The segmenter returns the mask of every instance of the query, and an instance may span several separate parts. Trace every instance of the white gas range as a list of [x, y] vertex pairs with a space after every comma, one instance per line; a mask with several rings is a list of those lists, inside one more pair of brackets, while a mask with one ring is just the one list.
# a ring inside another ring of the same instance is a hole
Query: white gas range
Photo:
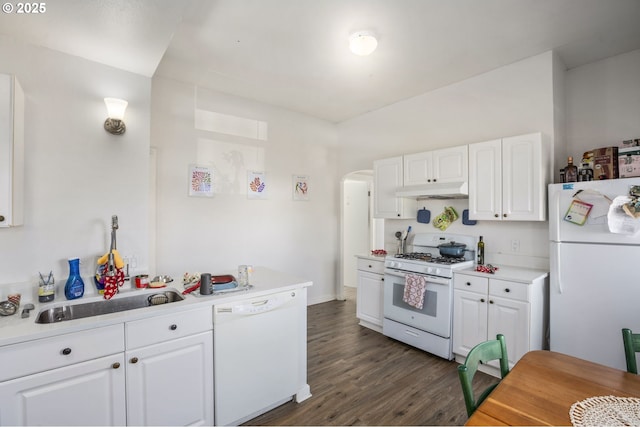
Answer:
[[[472, 236], [440, 233], [422, 233], [414, 235], [411, 252], [403, 254], [386, 256], [385, 261], [384, 288], [384, 307], [383, 334], [400, 341], [449, 360], [453, 359], [452, 346], [453, 282], [453, 270], [468, 268], [474, 266], [476, 238]], [[405, 296], [405, 286], [408, 281], [424, 283], [424, 295], [421, 307], [416, 307], [416, 302], [407, 303]], [[451, 243], [467, 245], [461, 257], [441, 257], [438, 245]]]

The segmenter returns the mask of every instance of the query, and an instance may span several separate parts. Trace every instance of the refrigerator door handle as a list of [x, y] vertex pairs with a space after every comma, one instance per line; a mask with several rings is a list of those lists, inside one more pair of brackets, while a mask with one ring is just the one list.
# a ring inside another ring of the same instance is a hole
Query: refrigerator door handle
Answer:
[[557, 269], [556, 271], [558, 272], [557, 285], [559, 294], [563, 293], [562, 283], [562, 279], [561, 258], [558, 252], [556, 255]]
[[559, 294], [563, 294], [562, 279], [561, 259], [560, 254], [560, 244], [556, 242], [552, 242], [550, 249], [550, 263], [551, 271], [558, 274], [551, 274], [551, 285], [556, 287]]

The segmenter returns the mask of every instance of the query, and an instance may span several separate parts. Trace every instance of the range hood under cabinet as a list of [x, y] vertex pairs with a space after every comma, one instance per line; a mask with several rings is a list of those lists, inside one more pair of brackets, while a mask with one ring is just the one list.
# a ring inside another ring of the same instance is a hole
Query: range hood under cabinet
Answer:
[[430, 184], [399, 187], [395, 194], [398, 197], [429, 199], [464, 199], [468, 198], [468, 182], [463, 182], [434, 183]]

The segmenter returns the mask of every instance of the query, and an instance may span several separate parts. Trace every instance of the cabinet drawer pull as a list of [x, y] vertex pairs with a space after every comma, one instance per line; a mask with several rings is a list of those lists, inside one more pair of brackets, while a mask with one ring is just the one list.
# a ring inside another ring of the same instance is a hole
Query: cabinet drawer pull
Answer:
[[372, 265], [367, 266], [370, 268], [372, 268]]
[[66, 355], [67, 355], [71, 354], [72, 350], [69, 348], [64, 348], [61, 352], [61, 354]]
[[470, 282], [466, 282], [467, 287], [468, 286], [471, 286], [471, 283]]
[[509, 293], [510, 291], [510, 289], [509, 288], [505, 288], [505, 292]]
[[114, 369], [118, 369], [120, 367], [120, 363], [119, 362], [115, 362], [114, 364], [113, 362], [112, 368]]
[[5, 221], [5, 217], [2, 215], [0, 215], [0, 222], [4, 222]]
[[138, 362], [140, 360], [136, 357], [134, 357], [130, 359], [130, 363], [134, 364]]
[[172, 324], [169, 328], [170, 330], [175, 331], [177, 329], [177, 325], [176, 324]]

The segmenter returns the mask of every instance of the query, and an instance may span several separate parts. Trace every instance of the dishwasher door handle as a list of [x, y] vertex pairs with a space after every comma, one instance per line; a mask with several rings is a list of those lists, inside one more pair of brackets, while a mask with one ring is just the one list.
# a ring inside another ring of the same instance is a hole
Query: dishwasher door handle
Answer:
[[283, 305], [290, 300], [294, 298], [296, 294], [293, 291], [290, 296], [286, 298], [279, 296], [244, 304], [221, 307], [218, 308], [218, 313], [227, 313], [245, 315], [250, 315], [268, 312], [276, 309]]

